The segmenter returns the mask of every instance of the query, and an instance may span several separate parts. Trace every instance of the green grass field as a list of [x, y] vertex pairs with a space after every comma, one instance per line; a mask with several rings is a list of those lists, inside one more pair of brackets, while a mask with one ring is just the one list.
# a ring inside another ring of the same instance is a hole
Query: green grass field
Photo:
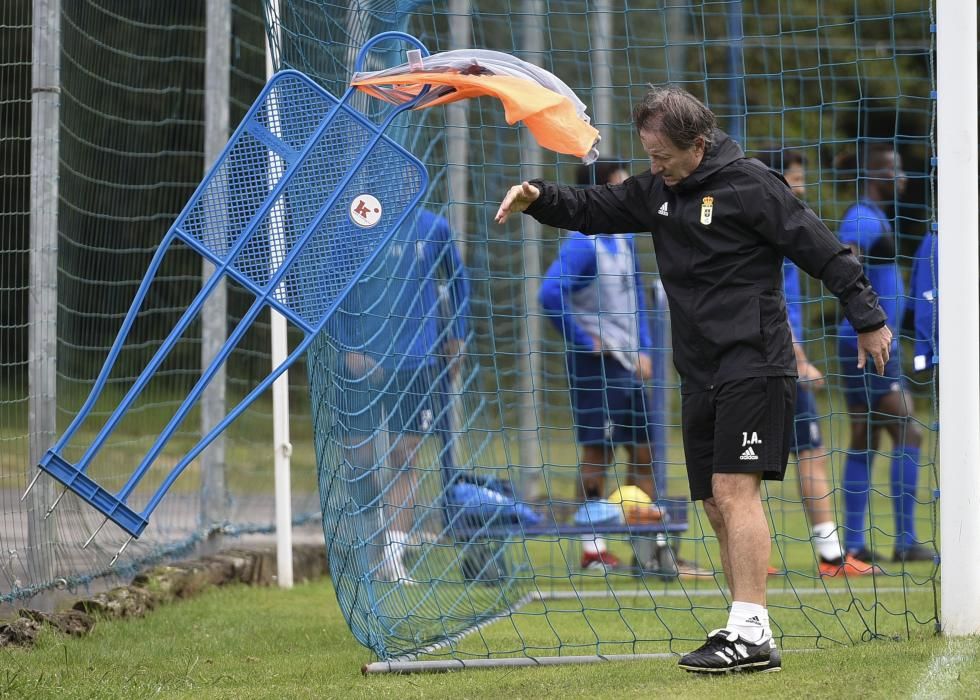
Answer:
[[[214, 591], [198, 599], [159, 610], [143, 621], [100, 623], [91, 637], [74, 641], [49, 633], [36, 650], [0, 650], [0, 697], [316, 697], [488, 697], [506, 693], [516, 697], [622, 697], [671, 692], [686, 698], [781, 693], [806, 697], [850, 693], [874, 697], [974, 697], [980, 695], [980, 669], [975, 659], [980, 647], [975, 641], [951, 646], [933, 633], [937, 616], [937, 570], [929, 564], [885, 565], [886, 575], [871, 580], [821, 581], [817, 576], [793, 465], [784, 484], [767, 484], [767, 508], [776, 535], [772, 563], [790, 573], [770, 580], [770, 606], [774, 628], [786, 652], [783, 674], [715, 679], [694, 678], [677, 670], [672, 660], [586, 666], [477, 671], [439, 675], [361, 677], [359, 668], [376, 657], [355, 641], [340, 613], [329, 582], [302, 585], [291, 591], [233, 588]], [[615, 576], [610, 578], [618, 596], [532, 602], [458, 643], [460, 656], [498, 656], [648, 653], [682, 653], [698, 645], [708, 630], [724, 625], [727, 602], [719, 592], [723, 579], [671, 582]], [[595, 594], [610, 588], [603, 577], [569, 574], [569, 562], [578, 562], [577, 542], [545, 540], [527, 543], [525, 562], [533, 566], [536, 590]], [[255, 434], [267, 432], [267, 404], [261, 402], [258, 414], [236, 426], [244, 439], [230, 442], [228, 486], [235, 494], [271, 493], [269, 455], [255, 448]], [[578, 460], [566, 413], [557, 409], [542, 418], [540, 445], [551, 496], [572, 501]], [[871, 546], [887, 555], [894, 544], [886, 440], [874, 466], [869, 526]], [[930, 493], [935, 486], [934, 433], [929, 431], [924, 449], [917, 522], [921, 540], [938, 547], [937, 507]], [[682, 557], [716, 569], [718, 546], [698, 509], [689, 508], [689, 528], [676, 542]], [[839, 487], [847, 425], [839, 406], [823, 403], [825, 441], [832, 449], [830, 465], [834, 483]], [[316, 490], [312, 438], [307, 427], [294, 435], [294, 490]], [[518, 435], [493, 431], [473, 462], [489, 469], [514, 464]], [[151, 440], [143, 430], [124, 431], [117, 446], [118, 464], [105, 465], [106, 473], [124, 473]], [[671, 497], [686, 494], [684, 460], [675, 429], [661, 453], [667, 460]], [[460, 583], [442, 582], [441, 600], [476, 598], [475, 609], [486, 602]], [[391, 595], [407, 603], [390, 611], [396, 618], [423, 596], [420, 586]], [[192, 493], [200, 488], [200, 472], [193, 465], [173, 490]], [[611, 549], [623, 559], [632, 556], [628, 541], [611, 537]], [[187, 449], [194, 436], [178, 434], [172, 449]], [[163, 406], [152, 406], [141, 419], [157, 423]], [[164, 460], [147, 480], [155, 482], [171, 464]], [[441, 485], [437, 459], [427, 478]], [[931, 415], [924, 404], [919, 415]]]
[[[360, 669], [373, 656], [353, 640], [338, 610], [332, 589], [324, 580], [289, 590], [237, 587], [214, 590], [195, 599], [159, 609], [143, 620], [100, 622], [89, 637], [73, 640], [49, 632], [33, 650], [0, 650], [0, 697], [23, 698], [361, 698], [502, 698], [620, 698], [646, 696], [695, 698], [783, 696], [787, 697], [861, 696], [871, 698], [920, 697], [970, 698], [980, 696], [980, 639], [948, 641], [922, 629], [907, 641], [877, 640], [848, 646], [831, 645], [826, 650], [785, 653], [783, 673], [702, 678], [682, 673], [671, 660], [578, 666], [465, 671], [445, 674], [361, 676]], [[491, 625], [486, 634], [512, 636], [505, 625]], [[610, 631], [598, 616], [591, 622], [599, 632]], [[680, 621], [680, 636], [691, 631]], [[638, 610], [636, 618], [653, 616]]]

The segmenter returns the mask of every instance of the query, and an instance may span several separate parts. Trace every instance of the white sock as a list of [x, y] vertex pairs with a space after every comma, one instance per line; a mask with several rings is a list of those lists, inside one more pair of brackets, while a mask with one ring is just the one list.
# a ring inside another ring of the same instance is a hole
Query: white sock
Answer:
[[604, 539], [599, 537], [587, 538], [583, 540], [582, 547], [585, 554], [597, 555], [606, 551], [606, 544]]
[[760, 605], [745, 602], [733, 601], [726, 629], [737, 632], [741, 638], [750, 643], [756, 644], [765, 639], [771, 637], [768, 612], [766, 608]]
[[812, 534], [814, 545], [819, 556], [824, 560], [833, 561], [842, 558], [844, 555], [837, 532], [836, 524], [832, 521], [829, 521], [815, 525], [812, 529]]
[[391, 581], [408, 578], [408, 576], [402, 559], [404, 554], [405, 546], [403, 543], [395, 541], [389, 541], [384, 550], [381, 573], [384, 578]]

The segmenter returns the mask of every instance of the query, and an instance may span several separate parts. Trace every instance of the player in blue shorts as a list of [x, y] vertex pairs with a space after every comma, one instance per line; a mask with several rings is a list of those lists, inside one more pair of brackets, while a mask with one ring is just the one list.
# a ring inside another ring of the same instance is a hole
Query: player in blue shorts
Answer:
[[[587, 500], [605, 498], [605, 473], [615, 460], [615, 447], [625, 445], [629, 455], [628, 483], [637, 486], [653, 498], [657, 498], [652, 466], [650, 412], [644, 382], [652, 377], [652, 357], [639, 349], [651, 347], [642, 283], [632, 234], [586, 236], [572, 231], [562, 244], [557, 258], [550, 266], [540, 287], [540, 303], [546, 314], [565, 339], [566, 357], [577, 443], [580, 447], [580, 469], [582, 492]], [[620, 562], [607, 550], [604, 539], [588, 537], [583, 543], [582, 568], [614, 569]], [[621, 162], [601, 162], [595, 165], [595, 182], [618, 184], [629, 176]], [[591, 174], [588, 166], [579, 166], [578, 185], [589, 185]]]
[[[334, 423], [317, 430], [333, 431], [344, 448], [342, 457], [361, 522], [357, 533], [372, 551], [362, 565], [377, 579], [413, 583], [402, 559], [407, 547], [417, 540], [414, 506], [417, 478], [412, 466], [424, 439], [436, 433], [439, 421], [445, 421], [446, 396], [457, 369], [467, 331], [469, 281], [447, 220], [420, 207], [414, 212], [333, 316], [325, 334], [331, 345], [319, 342], [309, 360], [311, 384], [332, 375], [334, 386], [332, 411], [314, 405], [314, 422], [320, 412]], [[322, 365], [337, 367], [332, 373]]]
[[882, 430], [888, 431], [896, 450], [892, 457], [890, 478], [897, 540], [892, 561], [933, 561], [933, 553], [918, 542], [916, 537], [915, 512], [920, 453], [921, 431], [911, 415], [912, 401], [902, 376], [897, 337], [904, 311], [905, 292], [903, 280], [896, 259], [896, 237], [887, 209], [902, 195], [906, 182], [900, 156], [891, 145], [879, 144], [867, 149], [864, 164], [864, 195], [844, 213], [839, 230], [840, 239], [858, 255], [887, 315], [887, 324], [895, 333], [890, 358], [882, 376], [867, 368], [859, 371], [856, 332], [846, 317], [839, 326], [840, 369], [850, 422], [850, 443], [843, 474], [845, 510], [845, 545], [849, 554], [869, 564], [881, 558], [867, 546], [865, 521], [869, 504], [871, 456], [879, 449]]
[[[818, 556], [818, 570], [821, 576], [859, 576], [874, 573], [875, 567], [846, 554], [841, 546], [834, 515], [831, 483], [827, 460], [827, 451], [823, 447], [819, 420], [814, 392], [825, 386], [823, 373], [808, 360], [804, 347], [803, 308], [805, 299], [801, 289], [799, 269], [787, 258], [783, 266], [784, 290], [799, 375], [794, 416], [794, 438], [790, 451], [796, 455], [799, 475], [802, 501], [811, 529], [811, 539]], [[806, 198], [806, 161], [802, 152], [775, 146], [763, 150], [756, 157], [773, 170], [781, 173], [797, 197]], [[770, 567], [770, 574], [778, 573], [777, 569]]]

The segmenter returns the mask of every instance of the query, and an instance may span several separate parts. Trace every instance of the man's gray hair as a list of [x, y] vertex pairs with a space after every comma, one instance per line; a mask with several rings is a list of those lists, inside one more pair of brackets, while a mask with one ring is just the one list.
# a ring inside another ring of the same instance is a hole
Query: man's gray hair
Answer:
[[659, 131], [668, 137], [679, 148], [688, 149], [694, 146], [698, 137], [704, 138], [706, 148], [711, 144], [712, 132], [716, 125], [715, 116], [701, 101], [682, 88], [675, 86], [651, 86], [651, 89], [633, 109], [633, 121], [637, 130]]

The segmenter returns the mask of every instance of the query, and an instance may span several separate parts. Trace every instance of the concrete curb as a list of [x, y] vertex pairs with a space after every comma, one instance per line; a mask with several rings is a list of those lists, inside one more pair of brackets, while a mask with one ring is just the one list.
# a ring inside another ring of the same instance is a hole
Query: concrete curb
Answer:
[[[274, 546], [262, 546], [254, 548], [238, 548], [223, 550], [215, 554], [154, 567], [137, 575], [131, 583], [75, 602], [70, 609], [53, 613], [47, 613], [21, 608], [16, 619], [0, 626], [0, 648], [10, 646], [30, 647], [35, 643], [42, 629], [47, 626], [72, 636], [86, 636], [100, 619], [140, 618], [159, 606], [197, 595], [210, 588], [233, 584], [268, 586], [276, 582], [276, 551]], [[293, 549], [294, 578], [297, 582], [320, 578], [329, 573], [323, 544], [296, 544]]]

